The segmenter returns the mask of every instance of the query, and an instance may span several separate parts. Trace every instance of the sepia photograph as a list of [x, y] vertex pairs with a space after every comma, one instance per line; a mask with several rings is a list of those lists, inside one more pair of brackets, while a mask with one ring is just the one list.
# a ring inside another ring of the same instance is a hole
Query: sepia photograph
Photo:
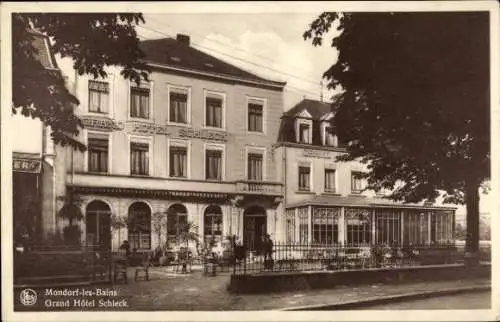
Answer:
[[496, 1], [428, 2], [387, 3], [323, 2], [145, 3], [52, 3], [2, 4], [2, 313], [3, 321], [201, 320], [435, 320], [495, 320], [500, 317], [493, 265], [500, 204], [498, 61], [499, 10]]

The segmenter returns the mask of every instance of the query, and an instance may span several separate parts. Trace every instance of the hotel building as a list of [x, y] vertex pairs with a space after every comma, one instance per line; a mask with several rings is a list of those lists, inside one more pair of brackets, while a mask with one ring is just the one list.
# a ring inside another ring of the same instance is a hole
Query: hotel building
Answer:
[[[226, 63], [192, 47], [188, 36], [178, 35], [176, 39], [143, 40], [140, 45], [146, 55], [145, 60], [152, 70], [149, 81], [138, 85], [122, 78], [118, 70], [110, 70], [106, 79], [78, 76], [68, 77], [69, 86], [80, 101], [77, 112], [86, 127], [77, 138], [88, 146], [87, 151], [81, 152], [59, 147], [57, 157], [64, 166], [64, 194], [72, 194], [79, 203], [85, 218], [81, 223], [82, 239], [89, 244], [99, 244], [116, 249], [123, 240], [128, 240], [132, 249], [149, 250], [168, 240], [175, 244], [179, 224], [190, 222], [198, 227], [197, 232], [205, 241], [212, 237], [220, 240], [229, 235], [236, 235], [251, 249], [260, 249], [262, 237], [267, 233], [277, 235], [277, 222], [282, 209], [283, 185], [275, 170], [280, 166], [273, 154], [283, 108], [283, 91], [285, 83], [265, 79]], [[120, 220], [129, 223], [123, 228], [115, 224]], [[59, 230], [66, 224], [60, 221]]]
[[345, 151], [331, 124], [334, 114], [330, 104], [312, 100], [304, 99], [284, 114], [281, 120], [278, 143], [275, 147], [275, 162], [282, 165], [278, 168], [278, 178], [282, 178], [285, 187], [284, 196], [284, 213], [279, 222], [280, 240], [294, 243], [323, 245], [328, 244], [374, 244], [399, 243], [426, 244], [434, 242], [447, 242], [453, 240], [454, 208], [395, 203], [374, 192], [364, 191], [365, 184], [364, 179], [359, 179], [357, 173], [367, 171], [366, 165], [356, 162], [336, 162], [336, 157]]

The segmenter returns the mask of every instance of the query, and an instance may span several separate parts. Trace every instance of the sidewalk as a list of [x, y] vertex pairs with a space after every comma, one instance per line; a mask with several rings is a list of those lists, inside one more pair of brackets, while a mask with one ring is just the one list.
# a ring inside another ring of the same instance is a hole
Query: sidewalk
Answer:
[[398, 284], [384, 284], [349, 286], [339, 286], [333, 289], [267, 294], [234, 295], [227, 292], [226, 287], [230, 277], [228, 272], [212, 277], [203, 276], [199, 270], [187, 275], [177, 274], [156, 268], [150, 272], [151, 281], [134, 281], [131, 274], [128, 285], [116, 285], [119, 294], [130, 296], [131, 309], [138, 310], [206, 311], [245, 310], [278, 310], [295, 307], [327, 304], [331, 305], [355, 301], [361, 301], [381, 296], [394, 296], [416, 292], [440, 291], [446, 289], [488, 286], [492, 284], [487, 279], [459, 281], [425, 282]]

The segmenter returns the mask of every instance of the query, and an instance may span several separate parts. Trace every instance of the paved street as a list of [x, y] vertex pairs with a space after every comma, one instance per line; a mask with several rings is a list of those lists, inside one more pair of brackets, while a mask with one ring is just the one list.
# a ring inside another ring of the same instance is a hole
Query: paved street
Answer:
[[456, 294], [457, 295], [442, 296], [424, 299], [413, 300], [380, 305], [376, 305], [363, 308], [363, 309], [376, 310], [419, 310], [423, 309], [427, 310], [432, 309], [448, 309], [452, 310], [465, 309], [490, 309], [491, 305], [491, 292], [470, 292], [472, 293]]
[[[121, 284], [116, 286], [120, 295], [127, 295], [131, 297], [130, 304], [134, 310], [177, 310], [181, 311], [202, 310], [268, 310], [313, 305], [342, 303], [348, 301], [371, 298], [381, 295], [395, 295], [423, 291], [440, 290], [458, 287], [489, 285], [489, 280], [449, 281], [428, 283], [424, 282], [395, 285], [387, 285], [377, 284], [373, 285], [341, 286], [334, 289], [292, 292], [271, 294], [240, 295], [230, 294], [225, 290], [230, 277], [229, 273], [219, 274], [215, 277], [205, 277], [198, 271], [185, 275], [172, 273], [164, 268], [152, 268], [150, 281], [134, 281], [131, 277], [128, 285]], [[463, 308], [474, 308], [477, 304], [465, 302], [460, 306]], [[129, 276], [133, 277], [133, 273], [129, 272]]]

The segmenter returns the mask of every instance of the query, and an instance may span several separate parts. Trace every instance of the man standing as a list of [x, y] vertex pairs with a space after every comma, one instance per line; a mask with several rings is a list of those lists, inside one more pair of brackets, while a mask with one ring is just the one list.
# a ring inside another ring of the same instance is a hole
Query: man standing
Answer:
[[266, 234], [263, 245], [264, 247], [264, 265], [265, 269], [272, 269], [273, 267], [273, 260], [272, 256], [273, 250], [273, 243], [271, 239], [269, 234]]

